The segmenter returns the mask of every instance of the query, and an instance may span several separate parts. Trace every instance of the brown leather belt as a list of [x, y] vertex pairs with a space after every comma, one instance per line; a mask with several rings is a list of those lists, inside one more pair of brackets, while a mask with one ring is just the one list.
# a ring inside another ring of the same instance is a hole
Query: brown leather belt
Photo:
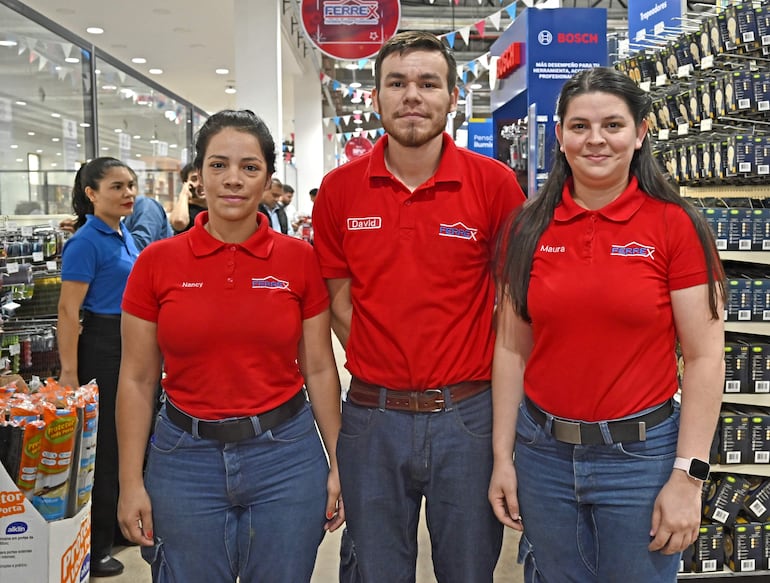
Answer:
[[[197, 419], [198, 435], [202, 438], [216, 440], [223, 442], [236, 442], [257, 436], [251, 417], [239, 418], [213, 421]], [[270, 430], [287, 421], [302, 410], [307, 401], [303, 390], [301, 390], [288, 401], [269, 411], [256, 415], [262, 432]], [[168, 418], [175, 426], [193, 435], [193, 424], [196, 419], [176, 407], [171, 401], [167, 400], [165, 405]]]
[[381, 395], [384, 390], [384, 409], [422, 413], [439, 412], [445, 410], [447, 404], [445, 396], [447, 390], [453, 404], [481, 393], [490, 388], [490, 381], [467, 381], [445, 386], [446, 387], [416, 391], [402, 391], [387, 389], [383, 387], [365, 382], [355, 377], [352, 377], [347, 399], [355, 405], [371, 408], [379, 408], [381, 404]]
[[[668, 419], [674, 412], [673, 400], [669, 399], [653, 410], [643, 415], [623, 420], [606, 421], [612, 443], [646, 441], [646, 431]], [[605, 443], [599, 423], [575, 421], [553, 417], [550, 435], [559, 441], [575, 445], [600, 445]], [[534, 421], [543, 428], [547, 426], [548, 415], [537, 405], [526, 396], [524, 400], [527, 410]]]

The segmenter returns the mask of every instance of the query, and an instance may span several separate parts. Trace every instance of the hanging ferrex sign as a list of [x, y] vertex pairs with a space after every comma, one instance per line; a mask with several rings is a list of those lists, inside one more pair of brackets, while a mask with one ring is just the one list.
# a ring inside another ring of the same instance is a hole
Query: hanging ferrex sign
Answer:
[[398, 0], [302, 0], [301, 8], [302, 24], [306, 36], [312, 44], [325, 54], [336, 59], [345, 60], [355, 60], [368, 58], [376, 54], [384, 42], [393, 36], [397, 31], [400, 17], [400, 4]]

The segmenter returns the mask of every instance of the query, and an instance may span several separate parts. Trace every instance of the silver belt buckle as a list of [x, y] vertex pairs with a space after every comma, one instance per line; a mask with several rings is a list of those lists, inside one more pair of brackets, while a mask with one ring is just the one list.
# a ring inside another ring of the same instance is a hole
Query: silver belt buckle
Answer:
[[559, 441], [575, 445], [580, 445], [582, 442], [580, 423], [562, 420], [554, 418], [552, 422], [552, 435]]
[[646, 422], [641, 421], [643, 422], [638, 422], [638, 431], [639, 441], [646, 441]]

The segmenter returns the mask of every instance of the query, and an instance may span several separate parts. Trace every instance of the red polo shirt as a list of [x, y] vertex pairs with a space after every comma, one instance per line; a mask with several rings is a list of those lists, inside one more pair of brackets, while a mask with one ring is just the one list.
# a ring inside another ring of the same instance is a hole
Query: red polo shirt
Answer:
[[570, 184], [565, 185], [561, 205], [556, 208], [554, 219], [542, 236], [534, 255], [528, 298], [535, 345], [526, 366], [524, 381], [526, 394], [548, 412], [561, 417], [591, 421], [620, 418], [660, 403], [671, 397], [677, 390], [674, 323], [670, 297], [671, 291], [708, 283], [704, 253], [692, 222], [681, 207], [652, 198], [639, 189], [633, 177], [626, 190], [614, 201], [600, 210], [590, 211], [577, 205], [570, 194]]
[[123, 300], [123, 311], [158, 325], [157, 339], [165, 362], [166, 377], [162, 383], [172, 402], [185, 412], [204, 419], [217, 419], [258, 414], [284, 403], [299, 390], [304, 382], [297, 365], [298, 347], [302, 332], [302, 321], [317, 315], [328, 307], [328, 295], [311, 247], [303, 241], [277, 233], [269, 228], [267, 217], [257, 213], [258, 230], [243, 244], [224, 243], [212, 237], [205, 229], [209, 214], [203, 211], [196, 218], [194, 227], [185, 233], [150, 245], [140, 255], [129, 278]]
[[525, 200], [514, 173], [502, 163], [455, 146], [448, 134], [444, 134], [443, 154], [436, 174], [412, 193], [386, 169], [384, 158], [388, 135], [379, 140], [371, 153], [326, 174], [313, 209], [314, 242], [324, 278], [350, 278], [353, 309], [351, 329], [346, 351], [348, 371], [366, 381], [395, 389], [428, 389], [462, 381], [490, 379], [493, 337], [494, 286], [490, 268], [498, 232], [513, 209]]

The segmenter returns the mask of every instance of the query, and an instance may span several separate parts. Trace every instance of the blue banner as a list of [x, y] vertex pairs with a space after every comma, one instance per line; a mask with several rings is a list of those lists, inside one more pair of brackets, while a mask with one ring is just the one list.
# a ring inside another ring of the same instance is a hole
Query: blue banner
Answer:
[[653, 37], [661, 35], [666, 28], [670, 34], [671, 29], [680, 29], [684, 7], [683, 0], [629, 0], [628, 5], [629, 41], [631, 46]]
[[493, 124], [492, 119], [475, 119], [471, 118], [468, 123], [468, 142], [467, 147], [474, 152], [494, 158], [494, 141]]

